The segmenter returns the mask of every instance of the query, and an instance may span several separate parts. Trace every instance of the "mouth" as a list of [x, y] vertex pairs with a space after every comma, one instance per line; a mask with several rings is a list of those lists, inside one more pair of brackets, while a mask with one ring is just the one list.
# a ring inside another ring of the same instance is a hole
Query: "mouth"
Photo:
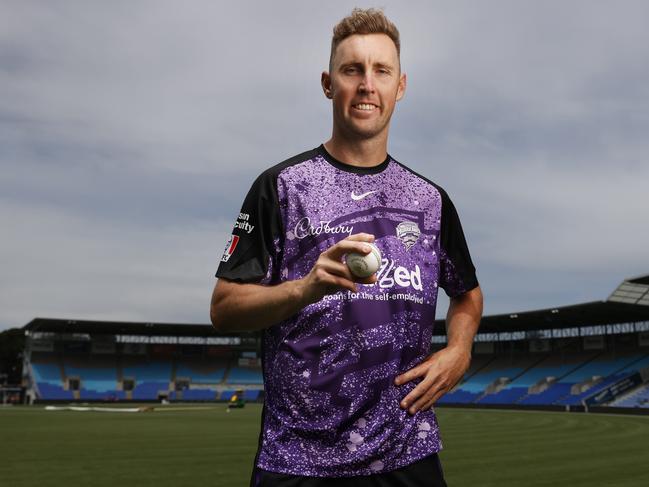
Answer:
[[352, 105], [354, 109], [366, 112], [370, 112], [374, 110], [379, 108], [378, 106], [370, 103], [361, 103]]

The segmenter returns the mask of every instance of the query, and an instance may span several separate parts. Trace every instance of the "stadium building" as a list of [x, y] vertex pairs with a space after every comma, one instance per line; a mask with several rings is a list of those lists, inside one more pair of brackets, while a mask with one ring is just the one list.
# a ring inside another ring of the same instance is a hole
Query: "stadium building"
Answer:
[[[492, 407], [591, 410], [618, 408], [624, 412], [649, 413], [649, 279], [649, 275], [623, 281], [606, 300], [540, 310], [483, 317], [474, 345], [472, 364], [462, 381], [439, 401], [438, 405], [470, 407]], [[264, 400], [260, 357], [260, 337], [255, 333], [219, 334], [209, 325], [108, 322], [36, 318], [24, 327], [25, 341], [23, 380], [27, 398], [34, 401], [209, 401], [229, 400], [236, 391], [242, 391], [246, 400]], [[446, 340], [443, 320], [436, 320], [432, 350], [442, 348]]]
[[30, 400], [47, 401], [181, 401], [204, 401], [229, 400], [236, 391], [243, 391], [245, 400], [258, 400], [263, 391], [258, 334], [218, 335], [210, 325], [166, 324], [68, 320], [36, 318], [24, 327], [26, 338], [23, 369], [23, 382], [27, 387], [26, 395]]

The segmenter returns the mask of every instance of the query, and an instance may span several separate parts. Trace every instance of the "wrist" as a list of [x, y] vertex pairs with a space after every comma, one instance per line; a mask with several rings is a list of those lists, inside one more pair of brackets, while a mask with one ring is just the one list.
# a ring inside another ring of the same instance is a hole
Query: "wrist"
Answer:
[[472, 344], [468, 345], [451, 343], [452, 344], [448, 344], [446, 348], [457, 353], [465, 355], [471, 358], [472, 352]]
[[289, 281], [290, 287], [290, 292], [289, 292], [291, 301], [296, 305], [299, 310], [310, 304], [312, 304], [308, 297], [307, 288], [304, 277], [293, 281]]

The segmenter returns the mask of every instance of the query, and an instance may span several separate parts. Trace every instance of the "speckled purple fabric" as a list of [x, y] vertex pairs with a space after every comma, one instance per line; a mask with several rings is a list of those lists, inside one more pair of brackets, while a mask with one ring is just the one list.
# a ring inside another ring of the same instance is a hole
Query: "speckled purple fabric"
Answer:
[[440, 450], [442, 446], [434, 411], [420, 412], [413, 416], [399, 408], [399, 401], [417, 385], [413, 382], [397, 387], [394, 378], [422, 361], [429, 353], [439, 283], [461, 287], [461, 279], [453, 275], [453, 267], [440, 262], [440, 224], [442, 199], [436, 187], [391, 159], [380, 173], [364, 174], [342, 170], [318, 155], [311, 159], [285, 168], [277, 178], [277, 190], [285, 235], [284, 242], [274, 242], [281, 251], [275, 265], [282, 281], [306, 276], [321, 252], [350, 234], [365, 232], [374, 234], [383, 258], [376, 285], [360, 285], [358, 294], [339, 292], [303, 309], [299, 314], [266, 330], [264, 336], [265, 409], [258, 467], [266, 470], [298, 475], [335, 477], [373, 474], [399, 468]]

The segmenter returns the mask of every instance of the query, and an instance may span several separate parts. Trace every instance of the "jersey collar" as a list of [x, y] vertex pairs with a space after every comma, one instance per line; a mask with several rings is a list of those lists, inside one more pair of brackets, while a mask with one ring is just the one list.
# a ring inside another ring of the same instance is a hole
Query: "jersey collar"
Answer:
[[369, 167], [364, 167], [354, 166], [340, 161], [333, 157], [326, 149], [322, 143], [320, 146], [316, 148], [319, 154], [330, 164], [338, 169], [348, 172], [360, 174], [376, 174], [385, 170], [389, 164], [392, 157], [388, 154], [383, 162], [375, 166]]

